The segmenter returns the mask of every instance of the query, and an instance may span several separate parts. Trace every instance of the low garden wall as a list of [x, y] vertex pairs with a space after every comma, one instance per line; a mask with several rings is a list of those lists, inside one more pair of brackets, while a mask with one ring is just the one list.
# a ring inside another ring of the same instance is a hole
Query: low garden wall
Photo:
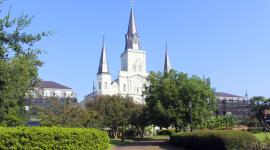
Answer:
[[257, 150], [259, 147], [259, 142], [257, 138], [252, 134], [248, 132], [242, 131], [231, 131], [213, 130], [209, 130], [205, 131], [204, 130], [200, 131], [190, 132], [181, 133], [177, 133], [170, 136], [170, 142], [175, 145], [178, 145], [187, 149], [192, 150], [200, 150], [204, 149], [211, 150]]
[[87, 129], [75, 128], [45, 127], [38, 127], [28, 128], [24, 127], [10, 128], [0, 127], [0, 149], [61, 149], [92, 150], [106, 150], [109, 145], [109, 139], [108, 134], [104, 132], [96, 129]]

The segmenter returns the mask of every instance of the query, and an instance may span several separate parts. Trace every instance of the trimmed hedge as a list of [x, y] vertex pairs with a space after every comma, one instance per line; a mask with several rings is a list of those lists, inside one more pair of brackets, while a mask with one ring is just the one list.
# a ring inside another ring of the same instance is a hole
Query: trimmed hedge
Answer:
[[167, 129], [165, 130], [161, 130], [157, 132], [157, 135], [171, 135], [175, 133], [175, 130], [171, 129]]
[[258, 139], [252, 134], [248, 132], [240, 131], [225, 131], [215, 130], [212, 130], [208, 131], [200, 131], [181, 133], [177, 133], [170, 136], [170, 142], [173, 144], [192, 150], [200, 150], [204, 149], [211, 150], [247, 150], [258, 149], [259, 143]]
[[37, 150], [46, 149], [46, 150], [53, 149], [67, 149], [86, 150], [84, 149], [91, 150], [106, 150], [109, 145], [109, 138], [106, 132], [95, 129], [70, 128], [50, 127], [52, 128], [46, 127], [38, 127], [28, 128], [24, 127], [10, 128], [0, 127], [0, 149], [25, 149], [29, 150], [33, 149]]

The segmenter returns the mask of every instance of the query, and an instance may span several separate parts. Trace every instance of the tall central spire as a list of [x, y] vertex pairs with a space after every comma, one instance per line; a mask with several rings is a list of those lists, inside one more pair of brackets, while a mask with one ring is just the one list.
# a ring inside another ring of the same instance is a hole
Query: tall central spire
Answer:
[[106, 73], [109, 74], [109, 69], [107, 59], [107, 57], [105, 43], [105, 37], [103, 34], [103, 41], [101, 54], [100, 59], [98, 71], [97, 75], [98, 74]]
[[128, 33], [126, 34], [130, 35], [135, 34], [137, 33], [136, 24], [134, 13], [133, 7], [132, 9], [131, 7], [130, 18], [129, 18]]
[[126, 36], [126, 43], [125, 50], [132, 49], [137, 49], [137, 50], [141, 49], [140, 44], [140, 37], [137, 31], [136, 23], [134, 13], [133, 7], [132, 7], [130, 12], [130, 16], [129, 21], [128, 30]]

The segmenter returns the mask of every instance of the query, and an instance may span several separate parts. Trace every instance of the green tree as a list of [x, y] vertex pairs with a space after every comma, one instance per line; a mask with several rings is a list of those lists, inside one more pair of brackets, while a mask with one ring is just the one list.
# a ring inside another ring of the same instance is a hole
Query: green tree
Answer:
[[[95, 111], [100, 118], [102, 118], [101, 123], [102, 121], [103, 127], [104, 128], [110, 128], [112, 137], [117, 138], [118, 136], [119, 130], [121, 130], [122, 136], [129, 123], [130, 125], [129, 121], [131, 117], [133, 110], [134, 109], [136, 104], [135, 104], [131, 98], [126, 98], [119, 96], [99, 96], [101, 97], [97, 97], [95, 100], [89, 101], [86, 105], [86, 109]], [[124, 140], [124, 136], [123, 135], [121, 140]]]
[[[185, 127], [190, 123], [190, 114], [192, 117], [192, 122], [191, 126], [194, 128], [204, 128], [207, 124], [207, 120], [214, 114], [216, 107], [216, 102], [213, 90], [210, 85], [210, 79], [204, 80], [199, 78], [195, 76], [189, 77], [184, 73], [179, 73], [173, 70], [170, 71], [170, 72], [163, 75], [160, 72], [158, 73], [151, 72], [149, 76], [148, 81], [149, 85], [145, 87], [146, 103], [148, 107], [151, 120], [153, 124], [162, 127], [167, 127], [171, 125], [175, 126], [176, 132]], [[190, 102], [192, 106], [190, 111], [189, 107]]]
[[130, 120], [131, 125], [134, 125], [139, 132], [140, 133], [140, 137], [143, 138], [144, 138], [145, 129], [149, 124], [150, 126], [149, 117], [149, 112], [147, 110], [145, 105], [141, 104], [137, 104], [136, 106], [135, 104], [135, 108], [132, 113]]
[[262, 96], [258, 96], [254, 97], [250, 99], [251, 103], [251, 107], [252, 117], [255, 117], [260, 123], [264, 128], [265, 130], [270, 131], [270, 127], [268, 123], [266, 122], [264, 118], [265, 112], [267, 109], [269, 112], [270, 108], [270, 98], [266, 98]]
[[98, 128], [102, 125], [99, 124], [100, 122], [98, 117], [95, 111], [89, 110], [89, 111], [82, 108], [72, 102], [63, 102], [56, 98], [53, 98], [48, 100], [50, 103], [46, 106], [34, 105], [31, 109], [32, 113], [32, 117], [35, 118], [35, 117], [39, 120], [42, 126], [49, 126], [74, 127], [91, 127]]
[[219, 116], [214, 116], [209, 119], [207, 123], [207, 128], [213, 129], [217, 129], [224, 128], [234, 127], [240, 123], [239, 119], [234, 116], [230, 115], [224, 115], [226, 116], [217, 115]]
[[[6, 126], [15, 126], [19, 125], [23, 123], [24, 105], [24, 100], [26, 96], [26, 93], [28, 93], [38, 81], [38, 69], [43, 63], [38, 59], [38, 55], [41, 54], [41, 50], [33, 45], [43, 37], [49, 34], [44, 32], [36, 34], [26, 33], [25, 30], [30, 25], [32, 18], [27, 15], [22, 15], [16, 18], [11, 18], [10, 11], [5, 14], [1, 11], [2, 16], [3, 16], [0, 20], [0, 124]], [[0, 0], [0, 7], [2, 7], [4, 0]]]
[[148, 77], [148, 81], [149, 85], [145, 85], [145, 89], [144, 93], [146, 105], [147, 105], [147, 109], [149, 116], [151, 124], [153, 124], [160, 127], [160, 128], [164, 127], [167, 128], [170, 126], [170, 122], [167, 111], [162, 103], [162, 83], [163, 77], [161, 73], [159, 72], [156, 73], [151, 71]]

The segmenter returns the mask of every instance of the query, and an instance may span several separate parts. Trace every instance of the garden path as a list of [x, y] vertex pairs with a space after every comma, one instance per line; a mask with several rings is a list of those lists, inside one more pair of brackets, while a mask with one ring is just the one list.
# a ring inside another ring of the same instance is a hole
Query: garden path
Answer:
[[114, 147], [113, 150], [185, 150], [178, 147], [170, 145], [171, 144], [167, 141], [169, 140], [156, 140], [153, 139], [149, 140], [139, 140], [123, 144], [124, 145], [119, 145]]

